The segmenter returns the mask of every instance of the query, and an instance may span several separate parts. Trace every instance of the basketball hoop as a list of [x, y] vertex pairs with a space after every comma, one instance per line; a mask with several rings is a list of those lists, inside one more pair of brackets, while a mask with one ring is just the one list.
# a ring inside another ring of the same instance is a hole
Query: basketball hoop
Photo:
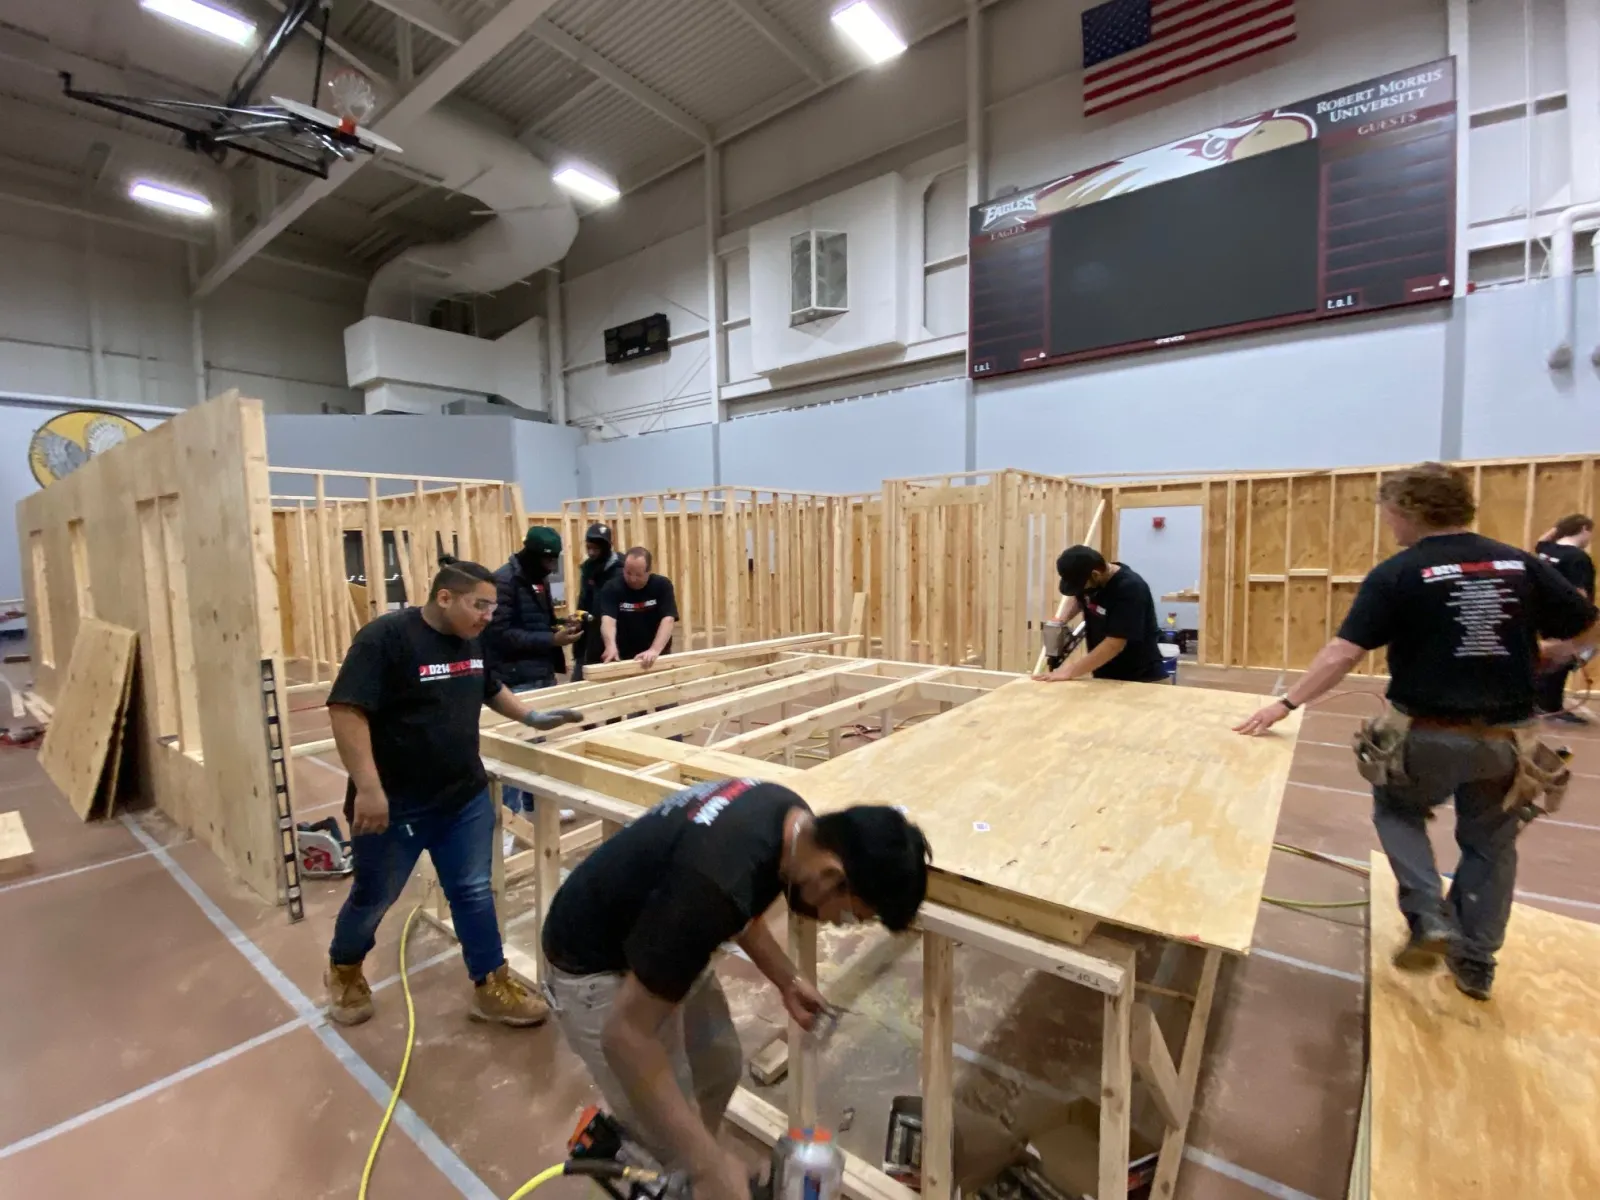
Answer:
[[376, 107], [376, 97], [370, 81], [359, 71], [347, 68], [334, 72], [329, 80], [328, 87], [332, 103], [332, 112], [339, 118], [341, 130], [345, 133], [352, 133], [367, 120]]

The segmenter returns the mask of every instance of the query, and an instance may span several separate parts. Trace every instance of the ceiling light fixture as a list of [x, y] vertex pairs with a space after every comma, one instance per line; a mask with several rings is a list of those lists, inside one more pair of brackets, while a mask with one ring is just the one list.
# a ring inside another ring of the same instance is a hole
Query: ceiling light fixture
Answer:
[[903, 39], [888, 25], [867, 0], [855, 1], [833, 13], [831, 19], [833, 24], [856, 44], [874, 64], [880, 64], [904, 52], [907, 47]]
[[136, 202], [195, 217], [210, 217], [213, 212], [213, 206], [205, 197], [171, 188], [140, 179], [131, 186], [128, 195]]
[[198, 0], [139, 0], [141, 8], [173, 20], [210, 35], [239, 46], [247, 45], [255, 39], [256, 29], [254, 24], [230, 12], [202, 3]]
[[620, 191], [614, 184], [576, 166], [568, 166], [558, 170], [552, 177], [554, 183], [577, 196], [598, 204], [609, 204], [619, 199]]

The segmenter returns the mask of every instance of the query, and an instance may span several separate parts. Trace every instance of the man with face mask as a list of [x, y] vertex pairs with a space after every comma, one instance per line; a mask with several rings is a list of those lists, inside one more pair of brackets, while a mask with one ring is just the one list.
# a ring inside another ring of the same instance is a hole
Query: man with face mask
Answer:
[[524, 547], [494, 573], [497, 601], [486, 642], [495, 669], [507, 686], [517, 690], [552, 686], [566, 669], [565, 647], [579, 639], [580, 629], [556, 621], [548, 578], [558, 565], [561, 548], [560, 534], [548, 527], [534, 526], [527, 531]]
[[581, 566], [577, 606], [586, 616], [582, 634], [574, 650], [573, 681], [582, 680], [585, 666], [601, 662], [604, 644], [600, 629], [599, 598], [604, 588], [623, 574], [623, 557], [613, 549], [613, 534], [609, 524], [595, 523], [588, 527], [585, 537], [585, 560]]
[[875, 918], [895, 932], [910, 926], [926, 894], [929, 851], [922, 833], [894, 808], [861, 806], [815, 817], [798, 794], [781, 785], [739, 778], [703, 783], [669, 797], [608, 840], [570, 874], [553, 899], [543, 931], [548, 999], [571, 1049], [584, 1061], [613, 1115], [666, 1167], [689, 1172], [697, 1200], [750, 1200], [746, 1167], [718, 1144], [718, 1129], [743, 1067], [740, 1045], [710, 959], [721, 944], [732, 939], [780, 992], [789, 1015], [806, 1030], [828, 1006], [814, 987], [800, 976], [761, 918], [780, 895], [798, 912], [838, 924]]
[[1060, 594], [1070, 598], [1065, 618], [1070, 625], [1080, 611], [1085, 618], [1088, 653], [1034, 678], [1051, 682], [1071, 681], [1092, 674], [1095, 678], [1143, 682], [1165, 682], [1166, 674], [1159, 646], [1160, 635], [1153, 596], [1147, 583], [1124, 563], [1108, 563], [1097, 550], [1079, 544], [1064, 551], [1057, 559]]

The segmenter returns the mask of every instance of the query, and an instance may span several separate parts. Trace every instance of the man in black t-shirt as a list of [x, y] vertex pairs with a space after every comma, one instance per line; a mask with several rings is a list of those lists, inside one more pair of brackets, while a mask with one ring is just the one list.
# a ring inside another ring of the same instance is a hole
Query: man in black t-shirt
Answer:
[[[1594, 599], [1596, 577], [1594, 564], [1588, 552], [1593, 530], [1593, 520], [1584, 514], [1572, 514], [1559, 520], [1537, 543], [1536, 552], [1586, 597]], [[1549, 719], [1575, 724], [1588, 724], [1584, 717], [1565, 708], [1566, 681], [1575, 664], [1568, 662], [1541, 673], [1537, 686], [1537, 706]]]
[[352, 834], [353, 882], [334, 927], [327, 981], [331, 1020], [352, 1025], [369, 1019], [374, 1009], [361, 964], [374, 945], [378, 924], [401, 893], [421, 852], [428, 851], [450, 906], [468, 974], [476, 984], [471, 1017], [519, 1027], [543, 1023], [548, 1009], [509, 977], [497, 922], [490, 880], [496, 820], [479, 751], [479, 714], [485, 704], [501, 715], [543, 730], [580, 717], [566, 709], [542, 714], [529, 709], [486, 667], [478, 641], [495, 607], [494, 575], [479, 564], [452, 560], [435, 575], [426, 605], [388, 613], [363, 626], [354, 638], [327, 699], [334, 741], [349, 778], [344, 812]]
[[633, 547], [625, 555], [620, 578], [613, 580], [600, 591], [601, 634], [603, 642], [602, 662], [637, 660], [648, 670], [663, 653], [670, 653], [672, 636], [678, 615], [672, 582], [664, 576], [651, 574], [652, 558], [650, 551], [642, 547]]
[[581, 636], [574, 648], [572, 678], [574, 682], [582, 680], [585, 666], [600, 662], [604, 646], [600, 629], [599, 594], [611, 582], [621, 577], [623, 568], [623, 556], [615, 551], [612, 544], [613, 532], [608, 524], [597, 522], [588, 527], [585, 537], [585, 559], [580, 568], [580, 582], [576, 609], [584, 614]]
[[[1444, 953], [1459, 989], [1476, 1000], [1488, 998], [1513, 899], [1520, 818], [1505, 802], [1517, 774], [1519, 755], [1515, 729], [1531, 720], [1541, 637], [1564, 640], [1545, 644], [1545, 656], [1563, 662], [1600, 633], [1595, 606], [1539, 557], [1469, 532], [1477, 504], [1463, 475], [1440, 464], [1426, 464], [1386, 478], [1378, 494], [1382, 515], [1404, 549], [1369, 572], [1338, 632], [1283, 698], [1261, 709], [1237, 729], [1259, 735], [1296, 708], [1328, 692], [1371, 650], [1388, 647], [1389, 699], [1410, 724], [1390, 724], [1388, 731], [1403, 739], [1395, 750], [1374, 740], [1365, 774], [1374, 779], [1374, 825], [1399, 883], [1399, 906], [1410, 924], [1411, 938], [1395, 960], [1402, 969], [1426, 969]], [[1446, 902], [1425, 823], [1432, 809], [1454, 796], [1460, 862]], [[1373, 755], [1382, 755], [1381, 771], [1372, 768]]]
[[670, 796], [601, 845], [556, 891], [541, 936], [548, 968], [547, 996], [570, 1046], [588, 1068], [613, 1114], [666, 1166], [690, 1172], [696, 1200], [748, 1200], [748, 1178], [741, 1160], [719, 1147], [716, 1134], [743, 1067], [740, 1046], [710, 960], [720, 945], [732, 939], [780, 992], [789, 1015], [806, 1030], [828, 1006], [812, 984], [802, 979], [761, 918], [781, 895], [794, 911], [837, 924], [877, 918], [896, 932], [910, 926], [926, 894], [928, 850], [922, 833], [895, 808], [862, 806], [814, 817], [797, 793], [777, 784], [742, 779], [706, 782]]
[[1060, 593], [1070, 599], [1064, 619], [1070, 624], [1080, 612], [1085, 616], [1087, 655], [1066, 661], [1052, 671], [1035, 675], [1036, 679], [1054, 682], [1076, 680], [1092, 673], [1095, 678], [1144, 682], [1164, 682], [1167, 678], [1160, 650], [1160, 636], [1153, 596], [1147, 583], [1124, 563], [1108, 563], [1098, 551], [1082, 544], [1065, 549], [1057, 560]]

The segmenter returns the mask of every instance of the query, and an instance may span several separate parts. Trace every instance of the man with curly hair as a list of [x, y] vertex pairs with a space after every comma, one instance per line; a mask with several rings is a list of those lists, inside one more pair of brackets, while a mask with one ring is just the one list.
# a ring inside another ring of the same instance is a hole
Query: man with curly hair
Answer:
[[[1434, 462], [1389, 475], [1379, 490], [1379, 510], [1403, 550], [1377, 565], [1366, 577], [1338, 632], [1285, 694], [1236, 728], [1255, 735], [1333, 689], [1367, 652], [1387, 646], [1390, 679], [1387, 696], [1402, 719], [1389, 725], [1396, 737], [1374, 782], [1374, 825], [1399, 883], [1399, 905], [1410, 926], [1410, 939], [1394, 960], [1403, 970], [1429, 969], [1443, 955], [1461, 992], [1486, 1001], [1492, 985], [1496, 952], [1503, 942], [1514, 893], [1520, 815], [1506, 802], [1519, 771], [1518, 734], [1534, 717], [1536, 671], [1542, 662], [1565, 662], [1600, 635], [1595, 605], [1540, 557], [1471, 532], [1477, 505], [1470, 484], [1462, 473]], [[1432, 809], [1453, 797], [1456, 807], [1456, 837], [1462, 856], [1446, 899], [1425, 824]]]

